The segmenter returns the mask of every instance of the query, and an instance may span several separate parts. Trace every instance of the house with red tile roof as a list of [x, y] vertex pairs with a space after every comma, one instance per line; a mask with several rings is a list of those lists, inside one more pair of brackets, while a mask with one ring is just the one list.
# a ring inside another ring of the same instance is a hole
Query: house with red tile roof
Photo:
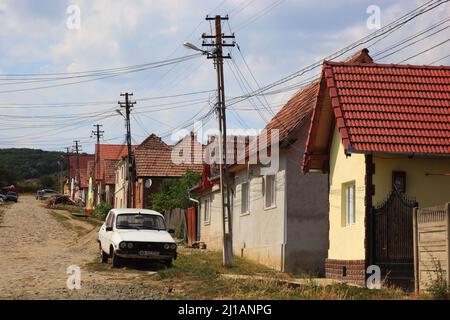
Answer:
[[152, 134], [135, 148], [134, 155], [135, 181], [135, 193], [134, 195], [136, 208], [146, 208], [151, 207], [151, 194], [160, 191], [161, 182], [165, 179], [172, 178], [181, 177], [189, 170], [200, 173], [202, 172], [202, 154], [203, 146], [197, 140], [195, 136], [191, 135], [186, 136], [175, 145], [167, 145], [161, 138], [154, 134]]
[[[87, 155], [83, 154], [78, 156], [77, 155], [69, 155], [69, 180], [74, 182], [73, 184], [74, 188], [71, 192], [71, 196], [73, 200], [81, 199], [84, 203], [86, 201], [89, 184], [88, 164], [94, 160], [94, 155]], [[78, 177], [80, 177], [80, 183], [78, 183]], [[78, 158], [79, 156], [79, 169], [78, 167]], [[80, 171], [78, 175], [78, 170]]]
[[[235, 255], [244, 257], [281, 271], [292, 272], [306, 272], [312, 274], [323, 274], [328, 245], [328, 182], [326, 174], [312, 176], [303, 174], [300, 169], [301, 162], [298, 155], [303, 154], [308, 134], [311, 115], [318, 96], [319, 81], [313, 81], [292, 96], [288, 101], [266, 126], [266, 135], [248, 138], [243, 155], [237, 155], [236, 162], [229, 166], [231, 192], [233, 251]], [[200, 193], [200, 241], [205, 243], [209, 249], [222, 250], [223, 235], [220, 184], [210, 183]], [[261, 144], [264, 140], [268, 142], [268, 154], [274, 155], [271, 162], [278, 162], [273, 171], [268, 170], [268, 164], [261, 161]], [[373, 62], [365, 50], [351, 57], [352, 61]], [[278, 134], [278, 141], [272, 141], [272, 134]], [[209, 174], [208, 181], [215, 182], [214, 177]], [[250, 161], [253, 155], [257, 156], [257, 161]], [[256, 138], [258, 145], [252, 143]]]
[[[114, 200], [115, 184], [115, 166], [122, 158], [128, 154], [127, 145], [105, 144], [100, 144], [95, 147], [96, 152], [95, 159], [94, 172], [95, 180], [97, 184], [96, 189], [97, 193], [96, 198], [96, 203], [105, 202], [112, 204]], [[133, 151], [136, 146], [132, 146]]]
[[444, 173], [450, 172], [450, 66], [421, 66], [367, 63], [341, 63], [326, 61], [323, 65], [317, 100], [314, 106], [302, 166], [303, 171], [325, 173], [329, 175], [329, 244], [325, 269], [327, 277], [365, 284], [367, 267], [373, 265], [380, 267], [382, 278], [387, 277], [387, 282], [411, 288], [413, 280], [413, 230], [412, 211], [415, 206], [428, 207], [450, 202], [450, 180]]

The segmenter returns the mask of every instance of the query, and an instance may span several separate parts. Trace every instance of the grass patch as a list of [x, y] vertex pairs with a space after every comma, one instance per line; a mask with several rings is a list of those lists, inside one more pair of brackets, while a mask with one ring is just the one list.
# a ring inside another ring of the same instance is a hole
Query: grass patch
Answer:
[[84, 210], [82, 207], [67, 205], [54, 205], [56, 206], [51, 206], [47, 207], [48, 209], [59, 210], [63, 210], [72, 213], [84, 214]]
[[[337, 284], [325, 286], [319, 285], [312, 279], [301, 285], [290, 283], [286, 280], [292, 279], [290, 275], [278, 272], [250, 261], [235, 257], [233, 268], [229, 269], [222, 266], [222, 254], [218, 252], [195, 250], [181, 249], [179, 257], [171, 268], [159, 271], [155, 279], [179, 288], [174, 291], [170, 297], [177, 299], [330, 299], [334, 300], [363, 299], [402, 299], [407, 296], [401, 291], [389, 289], [372, 290], [343, 284]], [[233, 274], [251, 276], [246, 279], [225, 278], [220, 274]]]
[[73, 217], [68, 217], [62, 214], [56, 212], [52, 210], [47, 210], [47, 213], [51, 215], [55, 220], [63, 225], [63, 227], [74, 232], [79, 236], [83, 236], [87, 234], [87, 233], [91, 231], [81, 226], [75, 224], [71, 222], [72, 218]]

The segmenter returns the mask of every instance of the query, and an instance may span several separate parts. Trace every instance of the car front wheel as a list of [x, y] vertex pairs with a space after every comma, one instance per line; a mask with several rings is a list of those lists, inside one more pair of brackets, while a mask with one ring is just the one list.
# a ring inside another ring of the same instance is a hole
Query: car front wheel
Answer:
[[173, 267], [172, 266], [173, 259], [169, 259], [164, 262], [164, 263], [167, 268]]
[[113, 268], [117, 268], [120, 267], [121, 263], [121, 261], [120, 257], [117, 256], [114, 252], [114, 250], [112, 250], [111, 258], [112, 262], [112, 266]]

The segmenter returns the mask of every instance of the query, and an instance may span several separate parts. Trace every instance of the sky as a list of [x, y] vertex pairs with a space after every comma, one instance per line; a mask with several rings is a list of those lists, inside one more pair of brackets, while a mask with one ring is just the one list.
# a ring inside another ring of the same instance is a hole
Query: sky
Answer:
[[[206, 15], [229, 15], [229, 20], [222, 23], [223, 32], [227, 34], [234, 32], [237, 47], [225, 49], [232, 56], [224, 64], [226, 94], [228, 101], [273, 82], [324, 58], [334, 52], [375, 31], [366, 25], [371, 13], [367, 13], [367, 8], [375, 4], [380, 10], [381, 28], [427, 1], [348, 0], [344, 1], [307, 0], [69, 0], [0, 0], [0, 144], [0, 148], [24, 147], [63, 151], [72, 146], [74, 140], [80, 140], [83, 151], [93, 153], [96, 139], [90, 135], [94, 124], [101, 124], [104, 132], [102, 143], [125, 143], [124, 118], [116, 111], [122, 92], [132, 92], [136, 103], [132, 111], [131, 129], [134, 143], [138, 144], [151, 133], [162, 136], [167, 143], [174, 143], [174, 135], [182, 126], [192, 131], [195, 118], [202, 118], [203, 135], [207, 129], [217, 127], [214, 116], [204, 117], [212, 107], [215, 98], [216, 74], [212, 61], [199, 54], [183, 62], [92, 81], [78, 81], [86, 78], [70, 78], [47, 81], [50, 74], [58, 73], [76, 75], [86, 71], [132, 66], [193, 55], [194, 51], [186, 49], [182, 44], [187, 41], [201, 47], [203, 33], [210, 34], [213, 26], [205, 19]], [[375, 54], [375, 62], [396, 63], [448, 39], [449, 21], [423, 35], [421, 40], [395, 52], [399, 48], [379, 54], [382, 50], [450, 16], [450, 4], [446, 3], [438, 8], [420, 16], [369, 47], [370, 54]], [[227, 108], [228, 127], [232, 129], [261, 129], [293, 94], [295, 90], [279, 92], [256, 99], [248, 99]], [[405, 62], [411, 64], [429, 64], [446, 56], [450, 48], [450, 41]], [[320, 72], [320, 67], [284, 85], [300, 85]], [[79, 10], [79, 27], [73, 24], [74, 4]], [[450, 65], [448, 57], [438, 61], [439, 65]], [[247, 84], [238, 85], [240, 77], [246, 78]], [[34, 74], [33, 79], [22, 74]]]

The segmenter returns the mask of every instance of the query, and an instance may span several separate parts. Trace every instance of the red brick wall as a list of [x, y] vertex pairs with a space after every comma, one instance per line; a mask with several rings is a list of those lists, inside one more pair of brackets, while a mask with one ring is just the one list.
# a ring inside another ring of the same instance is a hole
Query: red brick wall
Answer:
[[361, 285], [365, 285], [365, 260], [342, 260], [326, 259], [325, 264], [325, 270], [326, 278], [341, 280]]

